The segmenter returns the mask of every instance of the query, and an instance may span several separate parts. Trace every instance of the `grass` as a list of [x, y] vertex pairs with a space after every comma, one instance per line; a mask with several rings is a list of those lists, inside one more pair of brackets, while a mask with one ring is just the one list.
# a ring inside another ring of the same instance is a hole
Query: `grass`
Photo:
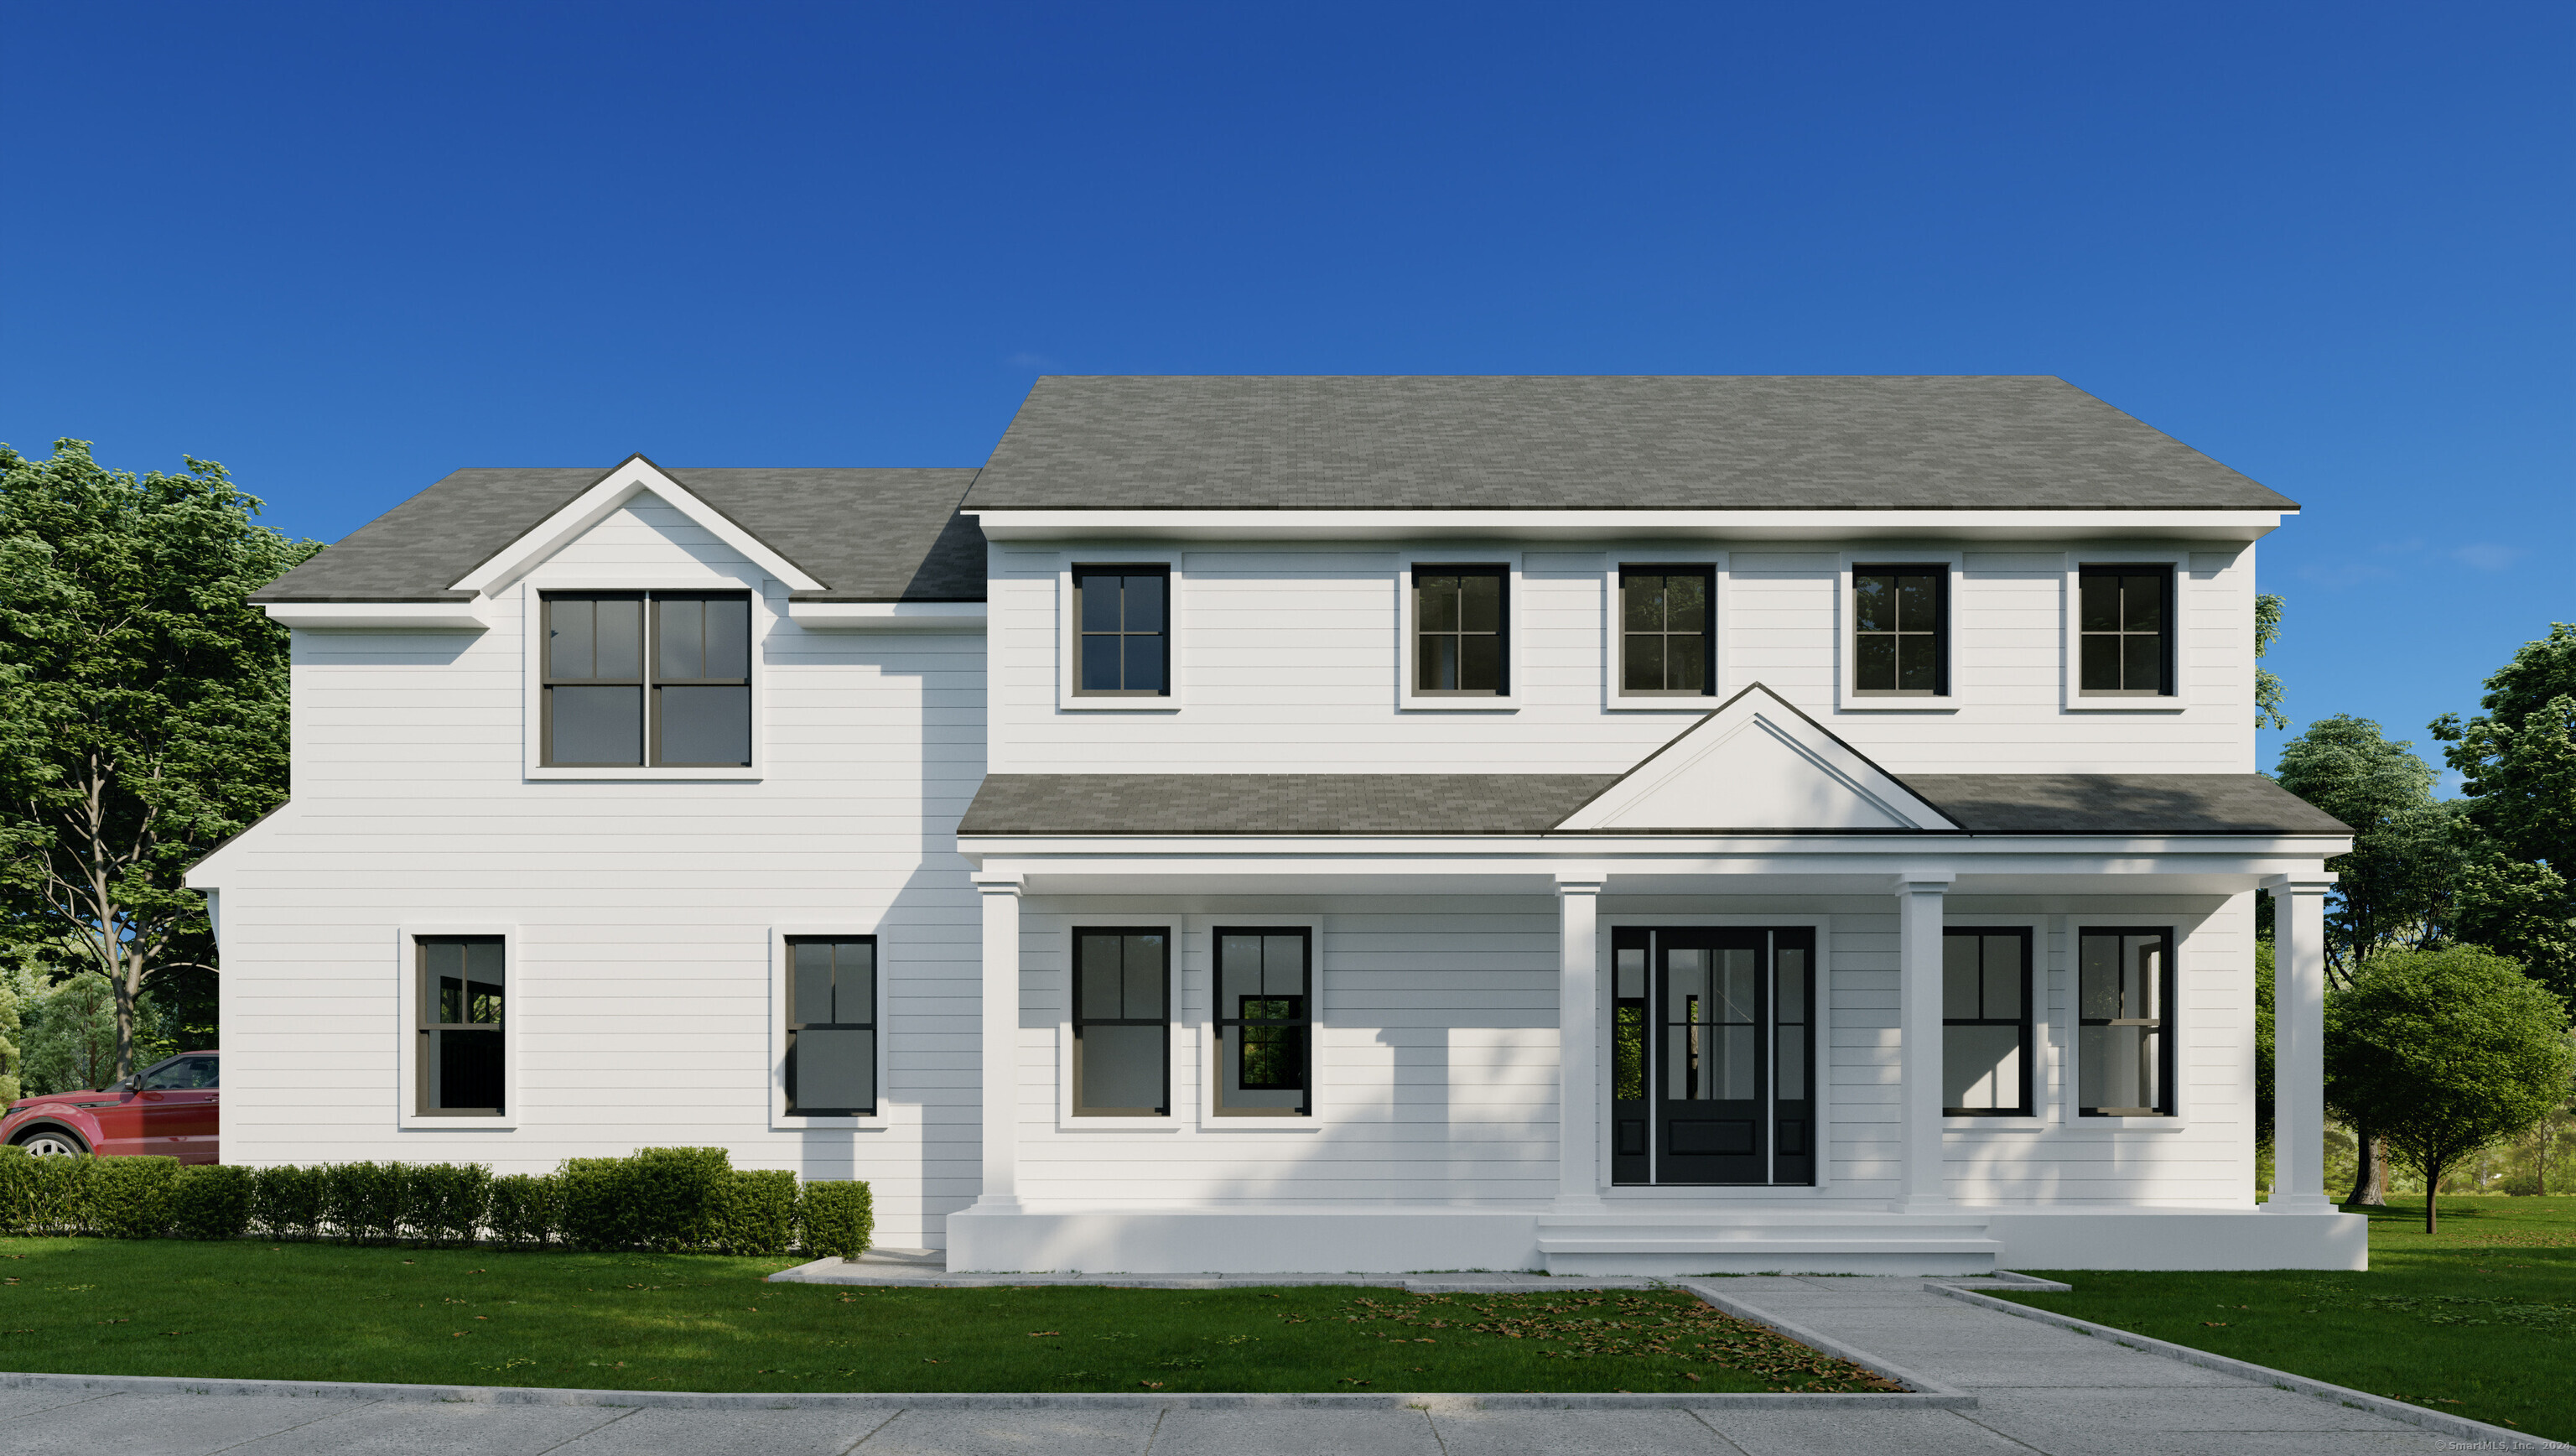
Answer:
[[2058, 1272], [2042, 1274], [2077, 1286], [2072, 1294], [2011, 1294], [2017, 1302], [2543, 1436], [2576, 1440], [2576, 1197], [2446, 1197], [2441, 1200], [2439, 1233], [2425, 1235], [2421, 1198], [2397, 1199], [2386, 1209], [2354, 1209], [2369, 1215], [2371, 1269], [2363, 1274], [2286, 1271], [2219, 1273]]
[[1345, 1392], [1859, 1390], [1891, 1388], [1870, 1374], [1715, 1311], [1682, 1291], [1419, 1296], [1384, 1288], [1296, 1287], [1194, 1291], [1082, 1288], [874, 1289], [760, 1282], [792, 1259], [25, 1238], [0, 1241], [0, 1367], [11, 1371], [713, 1391]]

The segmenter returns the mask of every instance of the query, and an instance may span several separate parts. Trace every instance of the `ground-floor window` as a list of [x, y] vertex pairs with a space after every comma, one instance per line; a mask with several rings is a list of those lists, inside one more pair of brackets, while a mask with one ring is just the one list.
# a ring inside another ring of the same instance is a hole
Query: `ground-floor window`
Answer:
[[1948, 927], [1944, 931], [1942, 1077], [1944, 1110], [1948, 1115], [2032, 1116], [2032, 933], [2026, 928]]
[[1076, 928], [1074, 939], [1073, 1052], [1074, 1116], [1169, 1116], [1169, 931], [1167, 927]]
[[2087, 928], [2080, 933], [2077, 1055], [2080, 1115], [2090, 1116], [2171, 1116], [2172, 1050], [2169, 1026], [2174, 977], [2171, 930], [2156, 928]]
[[785, 1088], [787, 1113], [802, 1116], [867, 1116], [876, 1112], [878, 1040], [876, 943], [874, 937], [790, 937], [787, 942], [789, 969], [786, 1002]]
[[416, 1110], [422, 1116], [501, 1116], [505, 1111], [505, 1045], [506, 949], [501, 936], [425, 936], [416, 938], [417, 1011]]
[[1312, 981], [1311, 933], [1305, 929], [1218, 928], [1215, 932], [1219, 1070], [1214, 1111], [1221, 1116], [1302, 1116], [1311, 1114], [1311, 1029]]

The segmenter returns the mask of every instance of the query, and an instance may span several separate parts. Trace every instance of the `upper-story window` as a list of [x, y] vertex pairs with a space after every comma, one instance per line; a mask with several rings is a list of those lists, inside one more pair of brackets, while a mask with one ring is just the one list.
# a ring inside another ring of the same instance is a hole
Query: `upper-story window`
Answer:
[[1506, 600], [1508, 568], [1501, 565], [1420, 565], [1414, 569], [1414, 693], [1504, 696], [1509, 692]]
[[1713, 691], [1712, 569], [1706, 566], [1626, 565], [1620, 569], [1621, 657], [1621, 692], [1626, 695], [1703, 696]]
[[2157, 565], [2084, 565], [2079, 572], [2079, 692], [2090, 695], [2168, 696], [2174, 693], [2173, 573], [2169, 567]]
[[1857, 565], [1852, 568], [1854, 689], [1866, 695], [1935, 697], [1948, 695], [1948, 568], [1940, 565]]
[[747, 593], [592, 593], [548, 593], [542, 599], [546, 629], [542, 713], [543, 764], [564, 767], [741, 767], [751, 763], [750, 605]]
[[1161, 565], [1074, 566], [1072, 574], [1078, 639], [1078, 695], [1168, 696], [1170, 691], [1169, 568]]

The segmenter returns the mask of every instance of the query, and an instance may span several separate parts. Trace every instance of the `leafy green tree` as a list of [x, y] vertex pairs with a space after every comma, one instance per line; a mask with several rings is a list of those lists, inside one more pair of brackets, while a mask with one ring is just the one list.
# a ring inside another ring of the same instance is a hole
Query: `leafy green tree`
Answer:
[[2565, 1001], [2576, 1002], [2576, 829], [2576, 624], [2555, 623], [2547, 638], [2525, 644], [2487, 683], [2480, 714], [2463, 722], [2455, 713], [2435, 720], [2429, 731], [2445, 744], [2446, 760], [2462, 777], [2466, 817], [2483, 839], [2473, 848], [2458, 891], [2454, 933], [2522, 960]]
[[254, 523], [259, 503], [233, 487], [221, 466], [190, 458], [184, 474], [112, 472], [94, 462], [87, 442], [65, 439], [42, 461], [0, 445], [0, 883], [14, 931], [57, 938], [105, 982], [114, 1007], [116, 1078], [135, 1070], [136, 1002], [153, 978], [181, 963], [204, 964], [208, 936], [202, 898], [181, 884], [186, 867], [285, 799], [287, 787], [287, 634], [244, 598], [320, 548]]
[[[2267, 669], [2258, 666], [2254, 674], [2255, 726], [2287, 730], [2291, 721], [2281, 710], [2285, 698], [2283, 686], [2278, 676]], [[2254, 655], [2259, 661], [2279, 638], [2285, 599], [2277, 594], [2260, 594], [2255, 599]]]
[[2439, 941], [2460, 856], [2451, 810], [2432, 798], [2435, 770], [2412, 751], [2412, 743], [2387, 741], [2377, 723], [2343, 714], [2316, 721], [2283, 748], [2274, 775], [2283, 787], [2353, 828], [2353, 851], [2325, 862], [2339, 880], [2326, 921], [2328, 971], [2335, 984], [2348, 984], [2368, 958], [2386, 949], [2420, 949]]
[[2391, 952], [2376, 957], [2358, 981], [2330, 996], [2326, 1012], [2326, 1100], [2384, 1137], [2392, 1153], [2423, 1176], [2426, 1188], [2426, 1230], [2437, 1230], [2436, 1194], [2445, 1171], [2486, 1146], [2524, 1131], [2568, 1099], [2576, 1059], [2567, 1042], [2567, 1008], [2513, 962], [2473, 947], [2458, 946], [2432, 951]]

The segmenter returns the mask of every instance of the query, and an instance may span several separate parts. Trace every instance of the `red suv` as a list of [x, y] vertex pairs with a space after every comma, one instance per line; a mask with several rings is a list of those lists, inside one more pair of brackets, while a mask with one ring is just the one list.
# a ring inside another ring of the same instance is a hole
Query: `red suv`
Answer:
[[41, 1156], [85, 1154], [177, 1156], [184, 1163], [219, 1163], [219, 1050], [206, 1050], [170, 1057], [111, 1089], [57, 1093], [15, 1101], [0, 1122], [0, 1140]]

